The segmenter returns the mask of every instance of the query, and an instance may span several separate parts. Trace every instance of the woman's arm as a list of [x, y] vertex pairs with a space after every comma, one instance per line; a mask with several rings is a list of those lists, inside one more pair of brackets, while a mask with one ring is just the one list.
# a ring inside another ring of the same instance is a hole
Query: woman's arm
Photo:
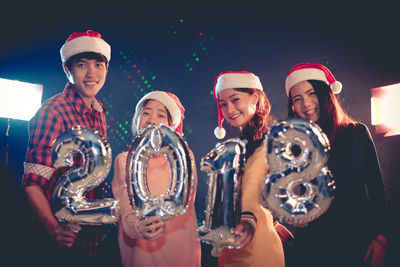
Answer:
[[263, 146], [259, 146], [255, 151], [252, 156], [250, 156], [244, 168], [244, 172], [242, 178], [241, 192], [242, 194], [242, 213], [239, 225], [236, 227], [235, 232], [239, 237], [236, 244], [240, 247], [246, 246], [252, 239], [256, 229], [257, 223], [257, 216], [260, 212], [260, 194], [268, 169], [264, 155], [265, 155]]
[[137, 229], [137, 225], [139, 218], [134, 215], [130, 204], [127, 191], [126, 178], [126, 170], [127, 152], [122, 152], [115, 158], [114, 167], [114, 175], [112, 183], [112, 189], [114, 197], [119, 200], [120, 208], [120, 216], [119, 225], [128, 236], [133, 239], [137, 238], [140, 236]]

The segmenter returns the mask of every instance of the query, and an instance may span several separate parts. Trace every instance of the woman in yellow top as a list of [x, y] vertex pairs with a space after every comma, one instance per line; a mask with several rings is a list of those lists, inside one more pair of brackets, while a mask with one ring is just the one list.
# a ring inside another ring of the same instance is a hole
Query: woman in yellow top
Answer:
[[279, 236], [273, 225], [273, 217], [269, 211], [260, 205], [260, 195], [268, 168], [266, 163], [263, 142], [264, 136], [273, 120], [270, 114], [271, 107], [258, 77], [252, 73], [244, 71], [234, 72], [230, 71], [219, 74], [215, 81], [214, 94], [218, 107], [218, 126], [213, 133], [221, 140], [225, 135], [225, 130], [221, 127], [225, 118], [229, 124], [235, 127], [239, 127], [241, 131], [240, 138], [247, 140], [246, 151], [246, 162], [242, 179], [241, 195], [242, 215], [235, 231], [238, 236], [237, 244], [241, 249], [224, 249], [219, 259], [219, 266], [270, 266], [277, 267], [284, 266], [284, 253], [282, 244]]

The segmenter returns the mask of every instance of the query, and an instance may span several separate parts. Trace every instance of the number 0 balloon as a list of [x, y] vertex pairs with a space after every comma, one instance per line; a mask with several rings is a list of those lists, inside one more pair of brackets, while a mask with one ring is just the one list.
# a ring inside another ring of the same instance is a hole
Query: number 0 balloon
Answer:
[[111, 149], [108, 143], [97, 131], [81, 126], [76, 126], [60, 135], [55, 141], [52, 147], [52, 156], [54, 164], [54, 168], [73, 166], [73, 156], [77, 153], [81, 154], [83, 163], [79, 166], [69, 170], [57, 181], [52, 197], [51, 206], [56, 218], [62, 222], [71, 222], [81, 224], [109, 224], [117, 221], [119, 214], [119, 204], [118, 200], [110, 199], [103, 199], [89, 200], [84, 197], [84, 193], [93, 189], [102, 183], [107, 176], [110, 170], [112, 160], [111, 155]]
[[[167, 220], [180, 214], [184, 214], [189, 204], [191, 197], [193, 184], [193, 180], [191, 162], [189, 155], [189, 149], [184, 139], [172, 129], [167, 126], [162, 125], [158, 126], [150, 126], [142, 131], [132, 142], [128, 153], [127, 162], [127, 183], [128, 195], [134, 214], [139, 217], [156, 216], [161, 216], [163, 220]], [[147, 169], [149, 161], [154, 155], [163, 155], [168, 161], [170, 173], [170, 184], [166, 193], [161, 195], [153, 195], [150, 190], [147, 181]]]

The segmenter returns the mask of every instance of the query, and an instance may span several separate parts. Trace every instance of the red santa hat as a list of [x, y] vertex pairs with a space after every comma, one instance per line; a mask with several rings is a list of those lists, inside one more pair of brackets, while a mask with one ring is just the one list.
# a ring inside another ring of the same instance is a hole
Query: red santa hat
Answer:
[[[172, 123], [173, 127], [175, 127], [175, 131], [182, 135], [184, 114], [185, 110], [178, 97], [174, 94], [169, 92], [159, 91], [150, 92], [141, 98], [137, 104], [135, 110], [135, 117], [139, 116], [139, 112], [144, 104], [145, 100], [149, 100], [149, 99], [158, 101], [163, 104], [171, 115]], [[136, 120], [132, 123], [138, 123], [137, 117], [133, 119]], [[137, 130], [137, 125], [135, 125], [135, 126]]]
[[241, 88], [246, 88], [257, 89], [263, 91], [263, 88], [261, 83], [259, 77], [254, 74], [250, 72], [244, 71], [227, 71], [219, 74], [215, 80], [214, 86], [213, 97], [217, 100], [218, 114], [218, 125], [214, 131], [215, 136], [219, 139], [223, 139], [226, 134], [225, 128], [224, 130], [223, 125], [224, 118], [222, 114], [220, 103], [218, 99], [218, 94], [222, 91], [226, 89]]
[[109, 44], [102, 39], [100, 34], [91, 30], [87, 30], [86, 32], [81, 32], [77, 33], [77, 32], [72, 33], [61, 48], [60, 50], [61, 58], [62, 62], [66, 62], [71, 56], [84, 52], [93, 52], [98, 53], [106, 57], [109, 63], [111, 56], [111, 48]]
[[287, 74], [285, 85], [287, 95], [289, 96], [289, 92], [292, 87], [296, 84], [303, 81], [312, 80], [319, 80], [324, 82], [328, 84], [334, 94], [338, 94], [341, 92], [342, 86], [341, 82], [337, 81], [329, 69], [322, 65], [315, 63], [300, 63], [293, 67]]

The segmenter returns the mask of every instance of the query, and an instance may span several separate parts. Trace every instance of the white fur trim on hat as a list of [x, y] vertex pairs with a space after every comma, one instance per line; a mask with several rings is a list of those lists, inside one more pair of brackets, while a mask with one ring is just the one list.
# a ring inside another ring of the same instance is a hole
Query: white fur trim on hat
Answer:
[[181, 120], [182, 116], [181, 111], [175, 102], [166, 92], [160, 91], [152, 91], [154, 92], [150, 92], [143, 97], [137, 104], [135, 109], [135, 113], [139, 111], [142, 106], [144, 101], [149, 99], [156, 100], [163, 104], [167, 109], [171, 116], [172, 122], [172, 123], [175, 128], [178, 127], [181, 122]]
[[262, 84], [261, 83], [259, 77], [252, 73], [225, 73], [220, 76], [219, 76], [214, 89], [216, 97], [223, 90], [227, 89], [236, 88], [249, 88], [263, 90]]
[[84, 52], [93, 52], [101, 54], [106, 57], [109, 62], [111, 58], [111, 48], [109, 44], [100, 38], [88, 36], [80, 36], [65, 43], [60, 50], [62, 62], [66, 62], [71, 56]]
[[289, 96], [289, 90], [296, 84], [303, 81], [312, 80], [318, 80], [323, 81], [328, 84], [329, 84], [326, 77], [324, 72], [322, 70], [311, 68], [304, 68], [306, 69], [302, 69], [294, 71], [286, 78], [285, 85], [287, 95]]
[[327, 67], [317, 63], [305, 62], [307, 63], [302, 63], [298, 64], [291, 69], [288, 73], [286, 78], [285, 83], [286, 94], [289, 96], [290, 89], [296, 84], [303, 81], [312, 80], [317, 80], [322, 81], [329, 85], [331, 89], [334, 94], [339, 94], [342, 88], [342, 84], [338, 81], [336, 79]]

